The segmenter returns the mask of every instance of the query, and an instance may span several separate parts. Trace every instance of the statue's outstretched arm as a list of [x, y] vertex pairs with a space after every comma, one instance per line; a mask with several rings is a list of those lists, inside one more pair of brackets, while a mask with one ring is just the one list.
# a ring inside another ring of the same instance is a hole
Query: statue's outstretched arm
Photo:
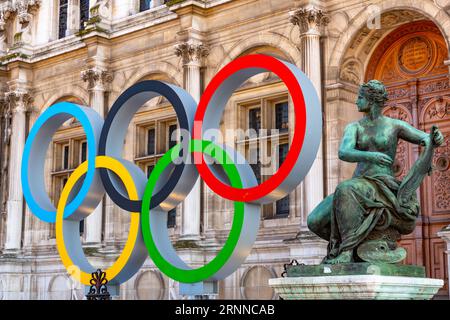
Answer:
[[398, 120], [396, 120], [398, 129], [399, 129], [399, 137], [404, 140], [414, 144], [427, 145], [430, 143], [429, 138], [430, 136], [426, 133], [422, 131], [417, 129], [408, 123], [404, 121]]
[[356, 149], [357, 138], [358, 130], [358, 123], [350, 123], [345, 129], [343, 138], [340, 146], [339, 153], [339, 157], [342, 161], [351, 162], [372, 162], [383, 165], [390, 165], [394, 162], [388, 155], [378, 152], [363, 151]]
[[444, 137], [437, 127], [433, 125], [429, 134], [425, 134], [427, 139], [422, 139], [423, 143], [422, 143], [425, 147], [423, 151], [402, 182], [398, 191], [397, 197], [401, 206], [406, 206], [419, 187], [426, 175], [431, 173], [432, 165], [432, 160], [435, 148], [439, 147], [443, 142]]

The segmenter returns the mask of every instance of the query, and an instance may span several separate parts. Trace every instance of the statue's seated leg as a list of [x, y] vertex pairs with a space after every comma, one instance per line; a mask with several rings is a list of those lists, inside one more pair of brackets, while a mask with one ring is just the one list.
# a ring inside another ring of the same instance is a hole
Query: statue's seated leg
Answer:
[[338, 187], [334, 195], [333, 208], [331, 219], [331, 231], [328, 257], [324, 263], [344, 263], [353, 261], [353, 250], [363, 241], [374, 228], [382, 211], [372, 207], [375, 203], [377, 196], [376, 186], [370, 180], [361, 178], [356, 178], [342, 182]]
[[314, 233], [323, 239], [329, 241], [331, 232], [331, 220], [333, 208], [333, 195], [330, 195], [324, 199], [309, 215], [307, 219], [308, 228]]

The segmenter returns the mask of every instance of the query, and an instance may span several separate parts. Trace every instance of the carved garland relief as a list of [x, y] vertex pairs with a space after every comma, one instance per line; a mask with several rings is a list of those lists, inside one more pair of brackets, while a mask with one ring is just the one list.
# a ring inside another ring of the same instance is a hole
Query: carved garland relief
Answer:
[[444, 145], [436, 150], [434, 160], [435, 174], [433, 177], [434, 194], [435, 198], [434, 205], [436, 211], [447, 211], [450, 207], [450, 183], [449, 185], [450, 177], [450, 162], [449, 158], [450, 154], [450, 133], [446, 133]]
[[427, 128], [429, 123], [441, 123], [441, 128], [445, 138], [444, 144], [440, 147], [436, 149], [433, 161], [434, 173], [431, 179], [431, 183], [433, 190], [434, 201], [433, 202], [433, 211], [437, 213], [443, 213], [448, 212], [450, 205], [450, 184], [447, 182], [450, 181], [450, 128], [445, 123], [450, 121], [450, 97], [442, 97], [442, 96], [436, 99], [432, 99], [427, 103], [422, 111], [421, 118]]

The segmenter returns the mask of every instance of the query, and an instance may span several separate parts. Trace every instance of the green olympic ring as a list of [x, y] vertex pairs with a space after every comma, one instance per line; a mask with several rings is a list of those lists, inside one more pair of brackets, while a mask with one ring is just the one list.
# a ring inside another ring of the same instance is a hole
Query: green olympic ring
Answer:
[[[234, 216], [231, 230], [229, 236], [222, 249], [214, 259], [202, 267], [196, 269], [192, 269], [188, 267], [177, 267], [175, 259], [163, 255], [155, 240], [152, 230], [151, 219], [154, 209], [149, 210], [151, 202], [152, 195], [158, 180], [165, 170], [178, 156], [180, 152], [180, 143], [166, 153], [157, 163], [150, 176], [143, 195], [141, 215], [142, 230], [144, 241], [150, 256], [157, 267], [170, 278], [183, 283], [196, 283], [212, 277], [226, 264], [234, 252], [240, 239], [244, 223], [244, 211], [245, 204], [242, 202], [234, 202]], [[219, 162], [229, 179], [232, 186], [236, 188], [242, 188], [243, 185], [237, 168], [225, 150], [209, 141], [191, 140], [189, 147], [190, 152], [200, 152], [206, 154]], [[225, 158], [225, 162], [220, 160]]]

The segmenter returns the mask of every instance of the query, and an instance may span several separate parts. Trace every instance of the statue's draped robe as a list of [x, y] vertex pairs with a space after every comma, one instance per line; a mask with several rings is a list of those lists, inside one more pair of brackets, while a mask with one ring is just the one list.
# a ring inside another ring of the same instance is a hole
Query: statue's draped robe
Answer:
[[415, 193], [411, 195], [410, 201], [405, 205], [401, 206], [397, 198], [397, 193], [401, 182], [389, 175], [383, 174], [378, 175], [356, 177], [350, 180], [345, 181], [338, 186], [334, 195], [333, 206], [331, 217], [331, 229], [330, 240], [328, 250], [328, 259], [334, 258], [344, 251], [353, 249], [366, 239], [369, 234], [375, 229], [386, 227], [393, 227], [401, 234], [409, 234], [414, 230], [416, 219], [419, 213], [419, 204]]

